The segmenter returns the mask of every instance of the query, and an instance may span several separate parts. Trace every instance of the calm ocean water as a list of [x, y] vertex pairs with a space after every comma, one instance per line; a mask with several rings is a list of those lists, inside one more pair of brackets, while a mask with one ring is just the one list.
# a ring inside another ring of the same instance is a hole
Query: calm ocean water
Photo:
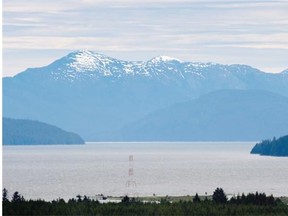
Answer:
[[[112, 195], [117, 196], [126, 194], [131, 188], [127, 188], [126, 183], [132, 179], [128, 176], [129, 167], [133, 166], [134, 175], [133, 176], [136, 186], [133, 190], [140, 196], [165, 195], [193, 195], [197, 192], [201, 194], [212, 194], [216, 187], [222, 187], [227, 194], [235, 194], [245, 192], [265, 192], [269, 195], [280, 196], [288, 196], [288, 158], [272, 157], [266, 157], [255, 155], [250, 155], [249, 153], [255, 142], [213, 142], [167, 143], [89, 143], [85, 145], [35, 146], [3, 146], [3, 187], [7, 188], [9, 192], [19, 191], [26, 198], [41, 198], [49, 200], [61, 197], [66, 199], [74, 197], [78, 194], [92, 196], [96, 194]], [[133, 165], [129, 160], [129, 154], [134, 156]]]

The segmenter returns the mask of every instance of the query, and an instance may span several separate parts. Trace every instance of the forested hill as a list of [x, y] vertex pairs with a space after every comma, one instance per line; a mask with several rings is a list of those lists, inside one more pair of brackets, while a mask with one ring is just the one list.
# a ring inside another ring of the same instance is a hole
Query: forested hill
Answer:
[[78, 135], [74, 133], [67, 132], [55, 126], [50, 125], [42, 122], [37, 121], [17, 119], [3, 118], [3, 145], [22, 145], [47, 144], [84, 144], [84, 140]]
[[273, 140], [265, 140], [260, 143], [256, 144], [251, 151], [251, 154], [256, 154], [274, 156], [288, 156], [288, 135], [286, 136], [281, 137], [278, 139], [274, 138]]

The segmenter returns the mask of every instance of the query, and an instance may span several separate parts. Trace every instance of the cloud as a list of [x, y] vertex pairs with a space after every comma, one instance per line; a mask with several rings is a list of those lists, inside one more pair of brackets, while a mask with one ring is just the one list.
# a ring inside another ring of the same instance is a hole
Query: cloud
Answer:
[[[279, 55], [273, 58], [283, 58], [281, 50], [287, 50], [288, 26], [288, 7], [287, 0], [266, 1], [262, 0], [237, 0], [233, 1], [229, 0], [149, 0], [145, 1], [141, 0], [63, 0], [59, 1], [53, 0], [49, 1], [39, 0], [30, 1], [26, 0], [11, 0], [3, 2], [3, 50], [70, 50], [84, 48], [104, 52], [113, 52], [120, 53], [129, 58], [143, 57], [143, 52], [148, 59], [158, 52], [171, 55], [188, 56], [187, 52], [194, 50], [204, 55], [203, 50], [207, 52], [205, 60], [217, 58], [217, 53], [213, 50], [226, 49], [263, 49], [268, 56], [268, 50], [279, 50]], [[228, 54], [227, 59], [232, 58]], [[244, 59], [249, 57], [245, 54]], [[131, 52], [133, 56], [128, 57]]]

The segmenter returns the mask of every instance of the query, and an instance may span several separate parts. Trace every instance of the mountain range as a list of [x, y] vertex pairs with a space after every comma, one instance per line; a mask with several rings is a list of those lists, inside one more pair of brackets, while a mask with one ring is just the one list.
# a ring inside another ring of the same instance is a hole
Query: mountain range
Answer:
[[185, 102], [175, 104], [166, 108], [155, 111], [144, 117], [128, 125], [116, 134], [116, 140], [126, 140], [133, 141], [137, 140], [148, 141], [233, 141], [240, 140], [245, 141], [260, 140], [268, 136], [279, 136], [287, 133], [288, 128], [287, 124], [288, 120], [288, 98], [277, 94], [261, 90], [219, 90], [200, 96], [199, 98]]
[[[213, 63], [186, 62], [166, 56], [159, 56], [146, 61], [126, 61], [120, 60], [86, 50], [78, 50], [53, 62], [47, 66], [38, 68], [29, 68], [13, 77], [3, 77], [3, 116], [12, 118], [33, 119], [56, 125], [66, 130], [78, 133], [87, 141], [104, 141], [147, 140], [144, 135], [147, 131], [143, 130], [143, 135], [138, 136], [142, 128], [149, 127], [150, 121], [155, 123], [154, 113], [168, 113], [166, 117], [161, 114], [162, 121], [156, 123], [163, 129], [167, 127], [165, 119], [170, 118], [169, 113], [175, 107], [175, 111], [188, 114], [190, 108], [189, 117], [195, 127], [199, 125], [209, 125], [210, 117], [215, 114], [204, 115], [200, 115], [206, 103], [211, 107], [210, 113], [215, 111], [209, 102], [215, 97], [209, 93], [216, 91], [220, 106], [226, 107], [227, 112], [235, 115], [242, 116], [228, 109], [236, 108], [229, 104], [234, 101], [238, 101], [239, 91], [249, 98], [243, 101], [240, 112], [245, 110], [245, 101], [255, 101], [255, 107], [265, 107], [264, 101], [268, 98], [278, 98], [276, 104], [285, 104], [279, 113], [284, 113], [288, 92], [288, 75], [287, 70], [277, 74], [266, 73], [246, 65], [225, 65]], [[197, 134], [186, 128], [187, 133], [192, 133], [185, 138], [180, 138], [181, 133], [172, 139], [164, 137], [165, 133], [158, 137], [146, 134], [150, 140], [210, 140], [207, 134]], [[261, 136], [268, 137], [272, 135], [265, 134], [268, 129], [251, 136], [241, 132], [238, 136], [230, 136], [229, 139], [245, 140], [250, 139], [257, 139]], [[224, 130], [230, 128], [223, 120], [213, 124]], [[183, 115], [180, 119], [172, 118], [170, 125], [183, 120]], [[276, 113], [270, 112], [266, 121], [270, 121]], [[193, 127], [189, 124], [179, 124], [179, 132], [181, 127]], [[263, 121], [256, 123], [255, 127], [263, 127]], [[256, 110], [252, 108], [250, 115], [251, 117]], [[143, 123], [143, 117], [147, 119], [147, 124]], [[196, 123], [205, 119], [206, 123]], [[249, 91], [258, 92], [250, 95]], [[206, 130], [214, 130], [212, 126]], [[269, 125], [269, 122], [264, 122], [264, 125]], [[282, 129], [288, 131], [288, 126]], [[203, 103], [202, 97], [207, 99]], [[231, 117], [231, 121], [237, 119]], [[224, 97], [229, 94], [229, 98]], [[183, 110], [178, 106], [183, 106]], [[248, 120], [244, 124], [249, 124]]]

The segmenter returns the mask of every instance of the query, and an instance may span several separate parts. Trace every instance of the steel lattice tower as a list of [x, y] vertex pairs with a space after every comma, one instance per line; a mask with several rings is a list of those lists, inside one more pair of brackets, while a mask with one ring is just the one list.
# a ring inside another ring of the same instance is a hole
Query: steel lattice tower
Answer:
[[130, 197], [137, 197], [138, 195], [138, 193], [136, 191], [136, 182], [134, 178], [134, 157], [133, 155], [129, 155], [129, 161], [128, 174], [128, 178], [126, 182], [126, 187], [127, 191], [126, 195]]

